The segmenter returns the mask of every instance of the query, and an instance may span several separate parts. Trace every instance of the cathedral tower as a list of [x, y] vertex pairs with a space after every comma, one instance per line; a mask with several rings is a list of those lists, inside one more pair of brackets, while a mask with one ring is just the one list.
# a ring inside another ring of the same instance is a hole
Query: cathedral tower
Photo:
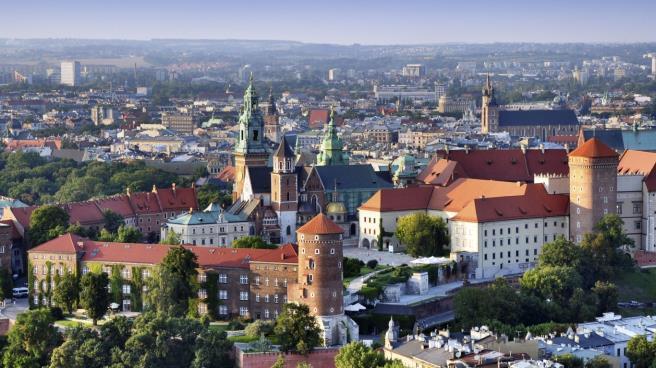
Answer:
[[334, 117], [334, 109], [331, 107], [330, 120], [326, 128], [322, 143], [321, 142], [320, 151], [317, 157], [317, 166], [348, 165], [348, 155], [343, 150], [343, 145], [342, 140], [338, 137]]
[[239, 119], [239, 133], [234, 150], [235, 172], [235, 180], [233, 190], [233, 200], [237, 200], [241, 196], [247, 167], [267, 166], [268, 155], [264, 141], [264, 122], [261, 110], [258, 105], [259, 99], [253, 85], [253, 76], [251, 72], [249, 85], [244, 93], [243, 105], [241, 111]]
[[582, 240], [584, 234], [592, 232], [596, 223], [606, 214], [616, 212], [617, 191], [616, 193], [617, 180], [618, 154], [609, 147], [596, 138], [591, 138], [569, 154], [570, 208], [570, 238], [577, 243]]
[[486, 80], [486, 83], [482, 91], [481, 125], [481, 132], [485, 134], [498, 131], [499, 119], [499, 107], [496, 101], [494, 88], [491, 83], [490, 78], [488, 73]]
[[275, 100], [273, 96], [272, 91], [270, 91], [269, 96], [269, 101], [264, 118], [265, 124], [265, 136], [269, 141], [274, 142], [278, 142], [280, 139], [280, 134], [279, 117]]
[[291, 242], [295, 242], [296, 234], [296, 224], [298, 204], [298, 193], [297, 176], [295, 168], [296, 157], [285, 136], [283, 136], [278, 147], [273, 156], [273, 170], [271, 174], [271, 204], [278, 217], [280, 227], [281, 239], [282, 244]]
[[344, 314], [343, 301], [343, 279], [342, 272], [343, 250], [342, 237], [343, 229], [337, 225], [325, 215], [321, 213], [297, 230], [298, 246], [298, 278], [296, 287], [292, 288], [288, 291], [290, 300], [297, 303], [306, 304], [322, 329], [325, 346], [346, 344], [349, 340], [358, 341], [358, 329], [357, 324]]

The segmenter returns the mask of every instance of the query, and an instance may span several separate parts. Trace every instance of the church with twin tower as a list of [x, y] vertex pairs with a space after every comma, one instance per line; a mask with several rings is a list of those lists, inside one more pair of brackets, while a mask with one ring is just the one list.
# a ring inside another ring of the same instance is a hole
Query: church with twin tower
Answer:
[[[344, 313], [343, 289], [343, 238], [345, 230], [337, 224], [322, 211], [297, 229], [299, 204], [299, 172], [302, 168], [296, 165], [296, 154], [282, 135], [279, 140], [279, 145], [270, 156], [267, 150], [265, 135], [270, 140], [273, 133], [270, 120], [275, 112], [275, 102], [270, 97], [269, 108], [265, 119], [259, 106], [259, 99], [253, 85], [252, 74], [249, 84], [244, 94], [243, 106], [239, 118], [239, 132], [234, 150], [235, 176], [233, 199], [237, 202], [249, 186], [257, 186], [263, 183], [252, 183], [256, 180], [270, 180], [269, 206], [275, 213], [280, 230], [280, 243], [297, 243], [298, 255], [297, 280], [288, 287], [287, 294], [289, 302], [307, 305], [322, 331], [324, 346], [341, 345], [358, 340], [359, 332], [358, 325]], [[330, 118], [317, 160], [319, 165], [348, 165], [348, 157], [343, 151], [343, 146], [334, 125], [334, 111]], [[252, 168], [263, 169], [271, 165], [270, 178], [263, 177], [251, 177], [249, 173]], [[331, 211], [327, 205], [326, 212]]]

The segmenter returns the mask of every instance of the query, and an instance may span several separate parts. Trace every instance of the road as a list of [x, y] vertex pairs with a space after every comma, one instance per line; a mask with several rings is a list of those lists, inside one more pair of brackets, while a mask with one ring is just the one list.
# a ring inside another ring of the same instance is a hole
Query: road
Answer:
[[6, 301], [5, 308], [0, 308], [0, 316], [8, 317], [10, 320], [15, 321], [18, 314], [25, 312], [29, 309], [29, 303], [27, 298], [21, 298], [19, 299], [15, 299], [15, 303], [12, 303], [10, 299]]

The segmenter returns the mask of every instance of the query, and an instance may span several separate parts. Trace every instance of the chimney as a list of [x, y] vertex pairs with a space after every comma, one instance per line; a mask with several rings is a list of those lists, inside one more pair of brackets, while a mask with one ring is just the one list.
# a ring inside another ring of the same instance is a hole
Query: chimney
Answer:
[[545, 148], [543, 143], [542, 142], [539, 146], [540, 149], [542, 154], [546, 153], [545, 152]]
[[469, 145], [465, 145], [465, 151], [467, 155], [469, 152]]
[[520, 148], [523, 154], [527, 153], [526, 152], [526, 146], [524, 144], [520, 144]]
[[569, 153], [570, 150], [569, 145], [570, 144], [566, 143], [565, 142], [564, 147], [567, 153]]
[[281, 261], [284, 261], [285, 259], [285, 254], [283, 253], [281, 253], [280, 256]]
[[157, 189], [155, 184], [153, 184], [152, 188], [152, 192], [155, 193], [157, 193]]
[[176, 188], [176, 183], [172, 183], [172, 189], [175, 194]]

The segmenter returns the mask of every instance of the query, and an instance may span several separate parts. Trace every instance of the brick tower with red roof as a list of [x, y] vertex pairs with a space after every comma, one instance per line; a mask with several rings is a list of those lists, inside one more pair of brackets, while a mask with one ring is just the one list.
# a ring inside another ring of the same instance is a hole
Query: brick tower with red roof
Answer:
[[343, 249], [342, 239], [343, 229], [321, 213], [297, 230], [298, 249], [298, 278], [296, 286], [288, 290], [288, 299], [292, 302], [308, 305], [311, 314], [315, 316], [323, 332], [324, 345], [328, 346], [345, 344], [349, 341], [358, 341], [358, 325], [344, 314], [343, 297], [343, 275], [342, 271]]
[[592, 232], [595, 225], [605, 214], [616, 213], [617, 195], [617, 169], [619, 161], [619, 154], [596, 138], [591, 138], [569, 154], [568, 162], [569, 166], [570, 196], [570, 238], [578, 243], [582, 240], [584, 234]]

